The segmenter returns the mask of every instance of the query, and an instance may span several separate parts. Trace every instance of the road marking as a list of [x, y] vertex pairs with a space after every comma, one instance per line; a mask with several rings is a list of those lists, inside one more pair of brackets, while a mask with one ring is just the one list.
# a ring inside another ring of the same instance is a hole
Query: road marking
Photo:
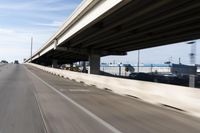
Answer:
[[42, 120], [43, 120], [45, 131], [46, 133], [50, 133], [48, 129], [48, 127], [46, 121], [44, 117], [44, 115], [42, 111], [41, 107], [39, 103], [39, 100], [37, 99], [39, 99], [37, 95], [36, 94], [36, 88], [34, 87], [35, 92], [33, 92], [35, 97], [36, 103], [38, 106], [39, 111], [41, 115]]
[[[46, 122], [45, 117], [41, 108], [40, 104], [39, 103], [39, 99], [36, 93], [37, 93], [37, 91], [35, 87], [34, 86], [33, 95], [34, 95], [37, 106], [42, 119], [44, 126], [45, 133], [50, 133]], [[25, 66], [24, 68], [29, 72], [30, 72]], [[1, 132], [0, 131], [0, 133], [1, 133]]]
[[59, 91], [55, 88], [49, 84], [45, 81], [43, 80], [35, 74], [29, 70], [27, 69], [32, 75], [38, 79], [48, 87], [50, 88], [57, 93], [67, 100], [74, 105], [84, 112], [91, 117], [100, 123], [114, 133], [123, 133], [117, 129], [105, 121], [94, 114], [79, 104], [67, 96], [63, 94], [63, 93]]
[[84, 89], [69, 89], [70, 92], [90, 92], [90, 90]]

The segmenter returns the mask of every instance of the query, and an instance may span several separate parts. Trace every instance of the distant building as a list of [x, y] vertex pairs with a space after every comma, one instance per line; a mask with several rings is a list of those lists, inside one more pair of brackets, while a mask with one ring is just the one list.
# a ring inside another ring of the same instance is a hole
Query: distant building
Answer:
[[[137, 64], [133, 65], [129, 64], [117, 64], [105, 63], [101, 63], [101, 71], [102, 71], [115, 75], [128, 76], [130, 73], [135, 72], [135, 71], [137, 68], [138, 67]], [[139, 68], [140, 72], [147, 73], [170, 73], [171, 71], [171, 65], [169, 64], [140, 64]]]
[[[141, 64], [139, 65], [140, 69], [139, 67], [140, 72], [149, 73], [171, 73], [171, 64]], [[134, 65], [135, 68], [139, 66], [135, 65]]]
[[197, 66], [197, 74], [199, 74], [200, 76], [200, 64], [195, 65]]
[[[196, 72], [200, 71], [200, 66], [198, 67], [199, 69], [197, 69], [197, 66], [192, 66], [180, 64], [140, 64], [139, 67], [139, 72], [148, 73], [159, 73], [166, 74], [171, 73], [179, 75], [185, 75], [196, 74]], [[136, 70], [138, 66], [137, 65], [123, 64], [112, 64], [102, 63], [101, 66], [101, 71], [103, 71], [114, 75], [118, 75], [127, 76], [135, 70]], [[133, 66], [128, 68], [130, 68], [128, 72], [127, 70], [127, 66]]]
[[171, 74], [172, 73], [179, 75], [190, 75], [191, 74], [196, 75], [197, 71], [197, 66], [192, 66], [180, 64], [172, 64], [171, 70]]

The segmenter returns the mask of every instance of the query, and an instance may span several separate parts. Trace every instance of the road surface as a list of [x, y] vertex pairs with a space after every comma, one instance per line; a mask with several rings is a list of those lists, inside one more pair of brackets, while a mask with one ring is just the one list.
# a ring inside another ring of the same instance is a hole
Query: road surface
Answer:
[[95, 86], [87, 86], [87, 85], [52, 75], [30, 66], [29, 66], [11, 64], [0, 67], [0, 133], [80, 133], [200, 133], [200, 119], [185, 114], [175, 110], [157, 106], [146, 103], [141, 100], [123, 96], [116, 95], [109, 91], [97, 89]]
[[44, 133], [44, 126], [43, 121], [42, 121], [40, 112], [39, 112], [35, 97], [33, 91], [33, 85], [29, 78], [28, 79], [27, 73], [23, 67], [19, 65], [3, 65], [5, 66], [0, 66], [0, 133]]

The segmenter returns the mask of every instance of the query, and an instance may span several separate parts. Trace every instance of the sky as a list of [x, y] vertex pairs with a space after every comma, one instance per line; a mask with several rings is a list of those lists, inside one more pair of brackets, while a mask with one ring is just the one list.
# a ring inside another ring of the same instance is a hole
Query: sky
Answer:
[[81, 0], [0, 0], [0, 60], [6, 60], [10, 62], [15, 60], [19, 60], [21, 61], [25, 58], [30, 57], [30, 40], [32, 36], [34, 41], [33, 51], [35, 51], [41, 47], [58, 29], [64, 22], [67, 18], [79, 4], [80, 4]]
[[[173, 63], [179, 63], [179, 57], [181, 63], [184, 64], [190, 65], [190, 58], [189, 54], [191, 53], [191, 45], [187, 44], [187, 43], [191, 41], [186, 41], [188, 42], [183, 42], [156, 47], [144, 49], [140, 50], [140, 63], [143, 64], [162, 64], [167, 61], [169, 61]], [[118, 64], [121, 63], [133, 64], [137, 64], [138, 58], [138, 51], [130, 51], [132, 52], [128, 52], [127, 56], [112, 56], [104, 57], [100, 60], [103, 62], [108, 63], [112, 62], [113, 64], [114, 62]], [[196, 42], [196, 64], [200, 64], [200, 40], [190, 40]]]
[[[81, 0], [0, 0], [0, 60], [6, 60], [11, 62], [18, 59], [21, 63], [25, 57], [26, 58], [30, 57], [30, 40], [33, 36], [33, 51], [37, 51], [40, 47], [44, 45], [47, 40], [54, 34], [74, 10], [80, 4]], [[190, 46], [184, 42], [180, 43], [159, 47], [140, 50], [140, 62], [146, 64], [150, 63], [157, 64], [163, 63], [170, 60], [174, 63], [178, 63], [180, 57], [182, 63], [189, 64], [190, 60], [189, 61]], [[137, 51], [128, 52], [128, 56], [110, 56], [101, 58], [101, 61], [104, 62], [128, 63], [135, 64], [137, 63]], [[200, 65], [200, 40], [197, 40], [197, 51], [196, 62]]]

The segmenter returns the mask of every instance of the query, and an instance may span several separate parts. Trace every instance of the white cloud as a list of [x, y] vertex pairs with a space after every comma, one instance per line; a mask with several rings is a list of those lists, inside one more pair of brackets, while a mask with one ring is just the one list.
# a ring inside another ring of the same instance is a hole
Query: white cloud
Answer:
[[0, 58], [1, 56], [0, 60], [1, 60], [3, 56], [5, 60], [12, 61], [11, 59], [17, 59], [21, 61], [25, 58], [29, 57], [30, 45], [30, 38], [33, 37], [34, 39], [34, 50], [32, 51], [35, 51], [44, 44], [49, 37], [51, 36], [54, 31], [46, 30], [42, 30], [31, 28], [33, 29], [24, 29], [16, 30], [18, 29], [13, 30], [4, 28], [0, 28]]
[[21, 4], [14, 3], [16, 4], [7, 3], [5, 4], [0, 4], [0, 9], [3, 10], [22, 10], [24, 8], [29, 6], [29, 4], [19, 3]]
[[21, 3], [23, 2], [9, 3], [1, 3], [0, 6], [0, 10], [19, 11], [58, 11], [69, 10], [73, 10], [77, 5], [77, 3], [73, 3], [65, 4], [48, 2], [47, 4], [47, 2], [29, 1], [30, 2], [25, 2]]
[[1, 56], [0, 60], [6, 60], [10, 62], [14, 62], [14, 60], [20, 60], [18, 61], [23, 62], [24, 58], [26, 58], [30, 57], [30, 49], [21, 47], [3, 47], [5, 48], [0, 48], [0, 58]]
[[0, 9], [0, 60], [5, 59], [9, 61], [14, 61], [12, 60], [17, 59], [21, 61], [25, 58], [30, 57], [30, 38], [33, 37], [34, 41], [33, 52], [37, 50], [47, 41], [63, 22], [68, 15], [74, 10], [78, 3], [73, 1], [71, 2], [65, 2], [62, 0], [34, 0], [30, 1], [20, 0], [6, 0], [2, 1], [1, 0]]
[[34, 25], [43, 26], [54, 27], [58, 27], [62, 25], [63, 23], [63, 21], [54, 21], [50, 23], [33, 23]]
[[6, 29], [0, 28], [0, 32], [1, 36], [3, 34], [10, 34], [14, 33], [14, 30], [10, 29]]

